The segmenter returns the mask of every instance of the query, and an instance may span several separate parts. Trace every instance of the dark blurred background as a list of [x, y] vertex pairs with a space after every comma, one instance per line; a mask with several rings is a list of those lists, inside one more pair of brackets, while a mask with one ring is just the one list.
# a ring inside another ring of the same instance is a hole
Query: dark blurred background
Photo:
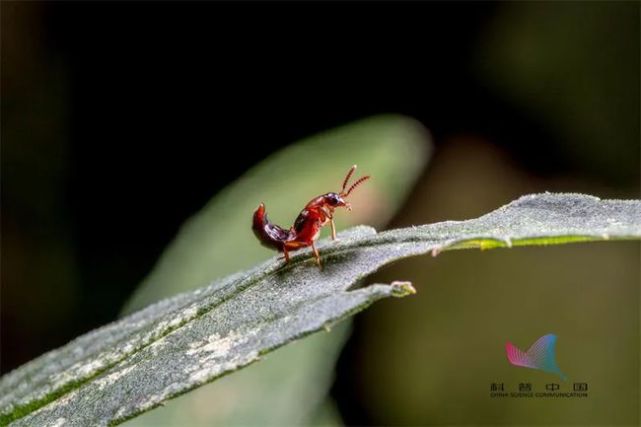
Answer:
[[[415, 190], [418, 194], [392, 225], [404, 225], [477, 216], [525, 192], [549, 190], [590, 192], [602, 197], [639, 197], [639, 4], [635, 2], [404, 3], [126, 2], [2, 2], [2, 244], [1, 369], [3, 373], [116, 317], [130, 295], [183, 222], [217, 192], [270, 153], [302, 137], [376, 113], [400, 113], [417, 119], [431, 131], [436, 148], [434, 159]], [[352, 376], [368, 345], [362, 341], [378, 326], [364, 315], [339, 363], [339, 375], [333, 393], [346, 423], [416, 423], [421, 417], [386, 418], [367, 406]], [[633, 271], [627, 280], [639, 280]]]

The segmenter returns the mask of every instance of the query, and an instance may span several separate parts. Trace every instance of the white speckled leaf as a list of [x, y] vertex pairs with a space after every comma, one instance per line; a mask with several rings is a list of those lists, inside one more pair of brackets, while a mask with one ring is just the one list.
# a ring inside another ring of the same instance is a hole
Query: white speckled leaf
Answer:
[[466, 221], [454, 221], [377, 233], [369, 227], [356, 227], [342, 234], [339, 242], [322, 242], [320, 249], [325, 266], [323, 270], [316, 269], [308, 251], [298, 252], [287, 266], [274, 258], [248, 272], [236, 274], [204, 288], [163, 301], [90, 333], [19, 368], [0, 379], [0, 411], [2, 424], [27, 425], [97, 425], [116, 424], [156, 406], [166, 400], [258, 360], [260, 356], [295, 339], [324, 328], [386, 296], [407, 294], [411, 289], [408, 284], [374, 285], [349, 291], [358, 280], [393, 260], [430, 252], [434, 254], [447, 249], [561, 243], [596, 240], [641, 238], [641, 201], [602, 200], [589, 196], [573, 194], [541, 194], [524, 197], [480, 218]]
[[[247, 269], [270, 258], [275, 253], [259, 245], [249, 226], [251, 215], [259, 202], [265, 202], [271, 221], [284, 226], [290, 226], [303, 206], [314, 195], [338, 189], [350, 163], [360, 164], [358, 174], [368, 174], [374, 178], [353, 195], [353, 212], [339, 212], [335, 218], [339, 231], [362, 223], [382, 228], [401, 207], [429, 158], [431, 147], [428, 133], [417, 121], [402, 116], [385, 115], [372, 117], [338, 127], [304, 139], [272, 154], [217, 194], [197, 213], [186, 221], [126, 305], [124, 316], [165, 298], [199, 288], [216, 278]], [[331, 334], [319, 334], [296, 345], [281, 349], [267, 360], [240, 373], [171, 401], [160, 410], [149, 412], [126, 422], [127, 427], [220, 425], [255, 426], [305, 425], [332, 404], [321, 406], [331, 386], [335, 363], [350, 328], [347, 320]]]

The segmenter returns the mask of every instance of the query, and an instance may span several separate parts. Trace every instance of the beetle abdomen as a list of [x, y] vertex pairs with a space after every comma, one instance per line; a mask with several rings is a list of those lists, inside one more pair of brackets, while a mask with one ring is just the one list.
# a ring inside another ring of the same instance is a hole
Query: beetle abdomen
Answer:
[[263, 246], [281, 251], [285, 242], [290, 239], [290, 231], [270, 222], [267, 217], [265, 210], [265, 206], [262, 202], [254, 213], [252, 228], [256, 236]]

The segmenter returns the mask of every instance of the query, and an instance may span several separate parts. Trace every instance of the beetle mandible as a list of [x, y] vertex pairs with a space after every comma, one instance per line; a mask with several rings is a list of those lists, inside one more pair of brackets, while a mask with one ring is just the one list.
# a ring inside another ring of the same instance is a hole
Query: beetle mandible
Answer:
[[293, 226], [288, 230], [271, 223], [267, 217], [264, 203], [260, 204], [254, 213], [252, 229], [263, 246], [283, 252], [286, 263], [290, 260], [289, 251], [297, 250], [304, 247], [311, 246], [317, 265], [321, 266], [319, 253], [314, 243], [319, 237], [321, 228], [330, 222], [332, 239], [336, 241], [336, 231], [333, 217], [335, 209], [342, 206], [351, 211], [351, 205], [345, 200], [355, 188], [371, 177], [363, 176], [357, 180], [346, 190], [349, 181], [357, 166], [353, 165], [349, 170], [344, 180], [340, 193], [331, 192], [316, 197], [307, 203], [296, 219]]

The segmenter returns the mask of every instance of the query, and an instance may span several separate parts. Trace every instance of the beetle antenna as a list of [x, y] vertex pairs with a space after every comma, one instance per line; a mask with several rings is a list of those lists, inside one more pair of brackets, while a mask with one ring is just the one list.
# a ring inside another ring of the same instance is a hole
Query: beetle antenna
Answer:
[[347, 192], [345, 192], [343, 197], [347, 197], [354, 189], [365, 181], [371, 177], [369, 176], [365, 176], [360, 178], [353, 184], [352, 185]]
[[353, 174], [357, 167], [357, 165], [353, 165], [348, 172], [345, 178], [342, 186], [341, 193], [345, 193], [345, 189], [349, 180]]

